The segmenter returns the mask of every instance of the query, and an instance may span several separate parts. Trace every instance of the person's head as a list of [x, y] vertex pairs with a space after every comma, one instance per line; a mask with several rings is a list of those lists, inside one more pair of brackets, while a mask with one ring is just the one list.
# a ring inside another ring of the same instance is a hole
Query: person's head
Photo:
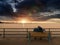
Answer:
[[41, 26], [38, 26], [38, 28], [41, 28]]

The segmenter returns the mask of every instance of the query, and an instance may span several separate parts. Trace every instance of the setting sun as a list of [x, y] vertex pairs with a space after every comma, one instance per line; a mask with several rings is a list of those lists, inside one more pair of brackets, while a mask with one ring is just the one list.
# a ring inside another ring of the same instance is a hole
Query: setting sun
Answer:
[[27, 19], [23, 19], [19, 22], [23, 23], [27, 23], [29, 21]]
[[28, 18], [19, 18], [17, 22], [20, 23], [30, 23], [32, 21]]

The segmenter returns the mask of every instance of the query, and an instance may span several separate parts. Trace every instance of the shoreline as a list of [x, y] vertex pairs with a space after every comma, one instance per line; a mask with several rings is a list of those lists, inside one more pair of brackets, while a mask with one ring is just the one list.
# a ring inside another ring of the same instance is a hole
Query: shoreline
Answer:
[[60, 23], [23, 23], [25, 24], [21, 23], [17, 23], [13, 24], [15, 23], [10, 24], [6, 23], [8, 24], [4, 23], [1, 23], [0, 26], [0, 28], [34, 28], [38, 26], [40, 26], [44, 28], [60, 28]]

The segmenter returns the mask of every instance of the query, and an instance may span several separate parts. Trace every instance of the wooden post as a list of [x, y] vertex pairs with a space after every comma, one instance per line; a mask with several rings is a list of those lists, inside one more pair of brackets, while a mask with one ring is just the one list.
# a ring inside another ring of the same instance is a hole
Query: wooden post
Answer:
[[3, 30], [3, 38], [5, 38], [5, 27]]
[[30, 45], [31, 41], [30, 37], [31, 39], [30, 34], [30, 33], [28, 31], [28, 45]]
[[51, 39], [50, 28], [49, 28], [48, 39], [49, 45], [50, 45], [51, 41]]

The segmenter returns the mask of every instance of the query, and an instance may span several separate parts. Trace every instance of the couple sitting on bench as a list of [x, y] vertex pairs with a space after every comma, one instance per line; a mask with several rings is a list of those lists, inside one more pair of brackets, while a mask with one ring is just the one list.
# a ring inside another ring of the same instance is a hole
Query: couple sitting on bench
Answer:
[[45, 31], [42, 27], [38, 26], [37, 28], [34, 28], [34, 32], [44, 32]]
[[[45, 32], [45, 31], [42, 27], [38, 26], [37, 28], [34, 28], [34, 32]], [[42, 39], [40, 36], [40, 41]], [[36, 39], [36, 37], [33, 38]], [[39, 34], [38, 33], [38, 35], [39, 35]]]

